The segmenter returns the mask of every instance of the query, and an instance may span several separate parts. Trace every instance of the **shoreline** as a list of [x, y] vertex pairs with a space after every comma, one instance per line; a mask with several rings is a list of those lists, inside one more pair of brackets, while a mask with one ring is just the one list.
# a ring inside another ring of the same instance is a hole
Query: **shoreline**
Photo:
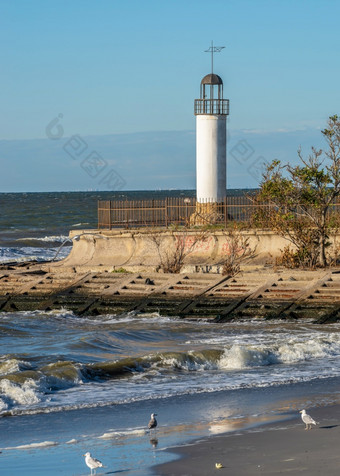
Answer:
[[[136, 476], [211, 476], [215, 474], [230, 474], [239, 476], [285, 472], [289, 462], [298, 462], [310, 450], [308, 445], [301, 448], [298, 456], [290, 454], [296, 449], [296, 442], [312, 439], [317, 436], [312, 452], [326, 445], [336, 455], [336, 445], [340, 432], [340, 406], [338, 394], [339, 379], [332, 379], [316, 384], [306, 382], [302, 384], [236, 391], [235, 396], [220, 392], [181, 396], [119, 404], [74, 409], [67, 412], [47, 412], [0, 418], [0, 427], [3, 435], [1, 449], [4, 476], [10, 476], [21, 472], [28, 475], [87, 474], [82, 456], [86, 451], [91, 451], [104, 462], [108, 472], [122, 472]], [[318, 428], [306, 433], [298, 411], [304, 407], [320, 424]], [[158, 411], [159, 425], [155, 433], [151, 434], [147, 431], [146, 424], [152, 411]], [[338, 459], [332, 467], [326, 466], [326, 476], [338, 474]], [[326, 440], [319, 435], [327, 430], [332, 433], [324, 445], [320, 444]], [[219, 470], [215, 469], [215, 462], [221, 462], [225, 468]], [[322, 474], [310, 470], [313, 466], [307, 466], [308, 471], [301, 474]], [[59, 460], [68, 461], [64, 468], [59, 467]], [[232, 398], [237, 406], [236, 412], [229, 412], [233, 405]], [[300, 470], [293, 466], [292, 474], [300, 474]], [[327, 462], [331, 457], [316, 453]], [[282, 450], [285, 455], [278, 459], [278, 455]], [[265, 457], [265, 466], [258, 460]], [[180, 460], [173, 460], [180, 455]], [[323, 388], [329, 392], [324, 394]]]
[[[339, 474], [340, 456], [338, 449], [338, 443], [340, 436], [340, 404], [318, 407], [308, 408], [307, 411], [319, 424], [311, 430], [307, 432], [298, 412], [296, 417], [285, 420], [259, 426], [249, 429], [206, 438], [187, 445], [167, 450], [177, 456], [175, 460], [153, 467], [153, 474], [160, 476], [205, 476], [230, 474], [240, 476], [250, 476], [256, 474], [270, 475], [283, 473], [292, 474], [307, 474], [311, 476], [323, 474], [334, 476]], [[222, 463], [223, 468], [217, 470], [214, 463]]]

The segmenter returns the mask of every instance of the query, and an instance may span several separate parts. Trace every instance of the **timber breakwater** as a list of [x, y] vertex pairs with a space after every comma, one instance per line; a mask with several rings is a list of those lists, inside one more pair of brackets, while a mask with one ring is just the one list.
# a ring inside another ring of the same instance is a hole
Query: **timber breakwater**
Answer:
[[1, 265], [0, 270], [0, 311], [8, 312], [61, 309], [68, 309], [79, 315], [89, 315], [156, 312], [162, 315], [194, 319], [206, 318], [218, 323], [241, 318], [288, 319], [313, 318], [316, 323], [333, 322], [340, 319], [340, 270], [298, 270], [275, 269], [267, 267], [245, 267], [235, 276], [223, 276], [219, 274], [203, 273], [170, 274], [150, 272], [115, 272], [106, 268], [98, 267], [94, 270], [49, 265], [31, 262], [19, 265]]

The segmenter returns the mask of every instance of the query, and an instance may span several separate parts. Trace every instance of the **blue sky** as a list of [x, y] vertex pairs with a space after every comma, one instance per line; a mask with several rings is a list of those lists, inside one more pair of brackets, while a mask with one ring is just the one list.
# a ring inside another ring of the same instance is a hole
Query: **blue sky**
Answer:
[[[45, 130], [50, 121], [60, 114], [65, 138], [77, 133], [82, 137], [95, 137], [95, 149], [101, 154], [99, 136], [154, 132], [155, 140], [159, 131], [195, 131], [193, 104], [199, 93], [200, 79], [210, 71], [210, 55], [203, 52], [213, 42], [227, 47], [215, 57], [214, 70], [223, 78], [225, 97], [230, 99], [229, 131], [239, 137], [240, 131], [262, 133], [263, 140], [271, 141], [275, 134], [310, 129], [315, 131], [315, 138], [329, 115], [339, 112], [340, 98], [339, 30], [340, 2], [336, 0], [163, 0], [103, 0], [99, 1], [77, 0], [42, 1], [0, 0], [1, 111], [0, 116], [0, 160], [10, 166], [17, 167], [34, 159], [32, 147], [22, 148], [22, 140], [47, 139]], [[63, 182], [48, 184], [48, 178], [58, 164], [51, 159], [48, 167], [31, 171], [35, 178], [41, 176], [41, 183], [54, 189], [63, 189]], [[86, 179], [78, 173], [73, 189], [88, 189]], [[15, 190], [16, 185], [4, 178], [0, 185], [2, 191]], [[173, 177], [161, 185], [176, 188], [177, 164]], [[289, 142], [286, 150], [296, 149], [295, 143]], [[164, 141], [164, 158], [167, 154], [169, 145]], [[192, 189], [194, 170], [187, 186]], [[140, 175], [140, 189], [147, 182]], [[161, 170], [163, 158], [160, 150], [159, 165]], [[258, 154], [263, 155], [262, 146], [258, 144]], [[23, 179], [22, 188], [30, 186]], [[1, 148], [3, 141], [12, 141]], [[119, 170], [119, 156], [115, 163]], [[268, 144], [263, 143], [264, 152]]]

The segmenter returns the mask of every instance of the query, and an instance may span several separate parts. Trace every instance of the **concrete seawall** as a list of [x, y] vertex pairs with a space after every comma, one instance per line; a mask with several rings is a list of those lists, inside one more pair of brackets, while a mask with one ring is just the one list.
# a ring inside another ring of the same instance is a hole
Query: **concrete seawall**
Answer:
[[[229, 251], [228, 237], [222, 232], [216, 231], [207, 235], [193, 247], [193, 252], [186, 257], [185, 265], [180, 274], [167, 274], [159, 271], [159, 253], [150, 233], [142, 230], [133, 232], [85, 230], [70, 233], [74, 245], [67, 259], [57, 262], [13, 264], [0, 266], [0, 311], [7, 312], [38, 310], [46, 312], [56, 309], [66, 308], [78, 315], [120, 314], [130, 312], [151, 314], [155, 312], [164, 315], [193, 319], [204, 318], [219, 322], [243, 318], [313, 319], [316, 323], [333, 322], [340, 319], [340, 269], [292, 270], [276, 267], [271, 264], [289, 242], [271, 232], [246, 232], [251, 247], [256, 249], [255, 255], [248, 264], [242, 264], [240, 272], [235, 276], [222, 276], [220, 263]], [[176, 248], [176, 236], [170, 231], [161, 232], [161, 251], [170, 251]], [[190, 248], [197, 232], [186, 233], [185, 243]]]
[[[62, 267], [76, 267], [83, 266], [90, 267], [102, 266], [115, 268], [120, 267], [133, 271], [148, 269], [156, 270], [160, 263], [159, 255], [153, 237], [157, 234], [157, 230], [152, 232], [144, 230], [127, 231], [119, 230], [105, 231], [87, 230], [69, 232], [74, 246], [69, 256], [58, 265]], [[197, 242], [185, 260], [184, 272], [207, 270], [212, 266], [215, 273], [229, 250], [228, 237], [223, 231], [213, 231], [206, 235], [202, 241]], [[249, 246], [256, 251], [251, 263], [256, 264], [274, 263], [276, 258], [289, 243], [286, 239], [270, 231], [246, 231], [241, 234], [249, 239]], [[176, 246], [176, 234], [169, 231], [161, 231], [162, 241], [161, 250], [173, 250]], [[200, 232], [195, 231], [186, 232], [187, 245], [189, 248]]]
[[296, 271], [263, 267], [244, 267], [238, 275], [233, 277], [210, 273], [196, 273], [170, 274], [149, 272], [127, 273], [117, 273], [98, 266], [95, 271], [85, 267], [68, 267], [54, 266], [36, 263], [28, 263], [24, 265], [12, 266], [8, 265], [0, 267], [0, 312], [11, 312], [39, 310], [46, 312], [56, 309], [68, 309], [78, 315], [96, 315], [105, 314], [118, 315], [131, 312], [151, 315], [157, 313], [162, 315], [193, 319], [208, 319], [218, 323], [242, 318], [313, 319], [316, 323], [333, 322], [340, 319], [340, 270]]

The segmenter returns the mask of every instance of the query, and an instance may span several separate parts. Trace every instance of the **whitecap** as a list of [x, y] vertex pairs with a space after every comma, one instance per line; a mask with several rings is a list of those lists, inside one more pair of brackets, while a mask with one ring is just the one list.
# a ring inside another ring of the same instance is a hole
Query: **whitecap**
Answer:
[[248, 367], [259, 366], [265, 366], [274, 364], [278, 363], [278, 359], [274, 352], [268, 349], [264, 348], [259, 348], [248, 346], [234, 345], [229, 349], [225, 350], [225, 351], [219, 362], [219, 367], [225, 369], [243, 369]]
[[[30, 261], [47, 261], [55, 258], [56, 253], [59, 249], [55, 247], [50, 248], [28, 247], [23, 246], [23, 247], [0, 248], [0, 263], [4, 264], [9, 263], [18, 263]], [[65, 258], [70, 252], [70, 247], [64, 246], [58, 254], [58, 260]]]
[[6, 356], [3, 358], [7, 360], [0, 361], [0, 376], [8, 375], [9, 374], [20, 371], [21, 370], [26, 370], [32, 368], [31, 364], [27, 362], [18, 360], [16, 359], [6, 359]]
[[120, 431], [116, 430], [107, 432], [102, 435], [97, 438], [99, 439], [110, 439], [119, 437], [136, 436], [143, 436], [147, 433], [145, 429], [133, 429], [131, 430]]
[[15, 241], [30, 241], [49, 242], [63, 242], [69, 239], [69, 237], [65, 235], [48, 235], [50, 236], [40, 237], [25, 237], [19, 238]]
[[29, 405], [38, 403], [40, 400], [37, 394], [38, 384], [32, 379], [27, 379], [21, 386], [12, 382], [5, 378], [0, 381], [0, 390], [3, 394], [2, 398], [23, 405]]
[[45, 441], [43, 442], [26, 444], [13, 447], [8, 447], [3, 449], [7, 450], [11, 450], [18, 449], [16, 450], [29, 449], [44, 448], [58, 445], [58, 443], [54, 441]]
[[[312, 334], [295, 337], [290, 337], [280, 345], [276, 343], [277, 339], [271, 343], [254, 345], [247, 345], [237, 344], [225, 349], [223, 354], [220, 359], [219, 366], [222, 369], [243, 369], [251, 367], [258, 367], [276, 364], [289, 364], [321, 359], [326, 357], [331, 358], [336, 357], [340, 357], [340, 338], [339, 334], [327, 335], [329, 336]], [[281, 336], [281, 342], [284, 336]]]

